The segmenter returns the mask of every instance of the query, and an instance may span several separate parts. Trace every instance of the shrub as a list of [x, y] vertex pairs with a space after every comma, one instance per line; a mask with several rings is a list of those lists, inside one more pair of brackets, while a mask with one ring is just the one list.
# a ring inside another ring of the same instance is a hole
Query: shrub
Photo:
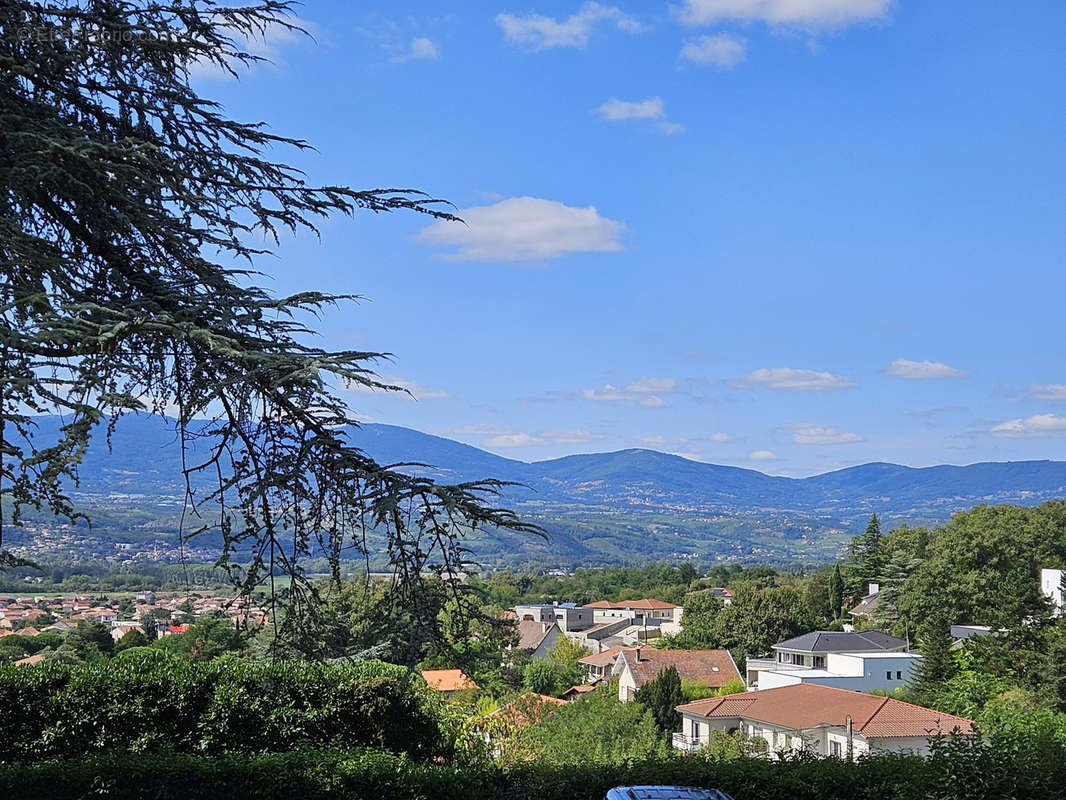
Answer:
[[303, 746], [334, 747], [374, 746], [423, 758], [450, 752], [455, 743], [439, 711], [440, 702], [415, 675], [399, 667], [374, 663], [347, 665], [318, 665], [292, 662], [266, 665], [229, 657], [206, 663], [194, 663], [142, 648], [132, 648], [107, 663], [87, 665], [45, 663], [29, 667], [0, 666], [0, 760], [7, 762], [36, 760], [115, 749], [140, 753], [167, 751], [202, 754], [276, 752]]

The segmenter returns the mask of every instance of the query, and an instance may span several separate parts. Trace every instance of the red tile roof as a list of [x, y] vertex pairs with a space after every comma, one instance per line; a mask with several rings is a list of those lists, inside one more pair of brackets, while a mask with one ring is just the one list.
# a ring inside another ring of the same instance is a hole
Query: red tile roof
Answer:
[[613, 664], [619, 653], [623, 651], [631, 651], [635, 648], [622, 646], [615, 646], [596, 654], [590, 655], [579, 659], [579, 663], [590, 666], [605, 667]]
[[567, 705], [565, 700], [537, 693], [528, 692], [521, 695], [493, 712], [490, 716], [497, 719], [501, 719], [515, 727], [524, 727], [538, 722], [553, 712], [559, 707]]
[[440, 670], [422, 670], [421, 675], [429, 687], [438, 691], [447, 692], [469, 689], [479, 689], [478, 685], [459, 669], [444, 669]]
[[853, 691], [810, 684], [796, 685], [694, 701], [678, 707], [680, 711], [705, 717], [742, 717], [796, 730], [802, 730], [824, 725], [844, 727], [848, 716], [852, 717], [854, 730], [867, 738], [920, 736], [925, 737], [938, 733], [949, 733], [956, 729], [963, 734], [973, 734], [972, 724], [970, 720], [897, 700]]
[[604, 600], [586, 604], [584, 607], [588, 608], [613, 609], [626, 610], [630, 609], [649, 610], [665, 610], [677, 608], [677, 605], [669, 602], [648, 598], [638, 600], [613, 602]]
[[664, 670], [672, 666], [677, 670], [681, 678], [701, 682], [711, 688], [720, 688], [733, 679], [742, 680], [741, 676], [733, 659], [728, 650], [721, 649], [703, 650], [661, 650], [645, 646], [639, 649], [639, 661], [637, 657], [637, 648], [629, 648], [620, 657], [626, 661], [633, 675], [637, 688], [654, 679]]

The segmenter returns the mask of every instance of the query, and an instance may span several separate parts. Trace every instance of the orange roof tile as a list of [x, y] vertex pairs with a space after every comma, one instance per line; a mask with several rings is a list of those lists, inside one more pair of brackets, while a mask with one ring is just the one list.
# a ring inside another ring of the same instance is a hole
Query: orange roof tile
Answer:
[[897, 700], [854, 691], [811, 684], [798, 684], [790, 686], [695, 701], [678, 707], [680, 711], [706, 717], [743, 717], [797, 730], [802, 730], [824, 725], [844, 727], [848, 716], [852, 717], [854, 730], [867, 738], [919, 736], [925, 737], [937, 733], [948, 733], [954, 730], [964, 734], [974, 733], [970, 720]]
[[445, 692], [480, 688], [475, 682], [458, 669], [443, 669], [441, 670], [422, 670], [421, 675], [429, 687], [438, 691]]

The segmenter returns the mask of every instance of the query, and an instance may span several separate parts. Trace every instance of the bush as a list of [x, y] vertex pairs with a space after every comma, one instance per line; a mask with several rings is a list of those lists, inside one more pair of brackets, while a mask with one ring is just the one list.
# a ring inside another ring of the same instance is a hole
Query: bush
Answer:
[[610, 787], [627, 784], [667, 784], [719, 787], [738, 800], [850, 800], [861, 797], [870, 800], [1000, 800], [1054, 800], [1066, 795], [1066, 769], [1062, 756], [1028, 749], [1022, 740], [961, 738], [937, 741], [930, 757], [881, 754], [850, 763], [832, 758], [795, 757], [779, 762], [740, 756], [727, 761], [673, 752], [613, 764], [593, 758], [566, 764], [538, 762], [502, 769], [487, 764], [459, 766], [427, 762], [380, 751], [301, 751], [247, 758], [233, 754], [209, 757], [170, 754], [135, 757], [115, 753], [62, 762], [0, 766], [0, 797], [11, 800], [81, 800], [90, 796], [104, 800], [360, 800], [602, 800]]
[[302, 746], [331, 747], [374, 746], [423, 758], [449, 753], [455, 743], [439, 710], [441, 703], [417, 676], [402, 668], [373, 662], [350, 665], [319, 665], [294, 662], [266, 665], [229, 657], [196, 664], [143, 648], [131, 648], [112, 661], [89, 665], [45, 663], [29, 667], [0, 666], [0, 762], [29, 761], [116, 749], [136, 753], [171, 751], [202, 754], [279, 752]]

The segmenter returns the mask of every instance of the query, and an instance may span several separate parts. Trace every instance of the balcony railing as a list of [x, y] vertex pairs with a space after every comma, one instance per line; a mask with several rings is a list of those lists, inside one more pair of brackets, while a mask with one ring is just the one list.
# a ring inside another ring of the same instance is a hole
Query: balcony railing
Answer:
[[709, 741], [705, 738], [695, 737], [688, 736], [682, 733], [673, 733], [672, 738], [674, 748], [685, 751], [697, 750], [706, 745]]

